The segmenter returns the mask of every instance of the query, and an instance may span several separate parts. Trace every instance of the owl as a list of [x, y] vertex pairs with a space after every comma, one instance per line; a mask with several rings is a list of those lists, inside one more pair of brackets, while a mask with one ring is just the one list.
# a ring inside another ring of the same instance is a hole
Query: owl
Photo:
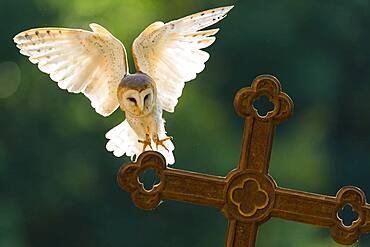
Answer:
[[133, 41], [132, 50], [136, 73], [130, 75], [128, 67], [127, 55], [124, 45], [107, 30], [98, 24], [90, 24], [91, 31], [66, 28], [41, 28], [31, 29], [20, 33], [14, 37], [14, 41], [22, 54], [29, 57], [30, 61], [38, 66], [41, 71], [49, 74], [51, 79], [57, 83], [60, 88], [72, 93], [82, 93], [91, 100], [91, 105], [95, 111], [105, 117], [111, 115], [118, 107], [124, 112], [126, 120], [106, 133], [107, 142], [106, 149], [118, 157], [126, 155], [135, 160], [139, 154], [148, 149], [155, 150], [163, 154], [166, 159], [167, 164], [174, 164], [172, 137], [167, 136], [165, 128], [165, 122], [162, 116], [163, 111], [173, 112], [186, 82], [193, 80], [205, 68], [205, 63], [209, 58], [209, 54], [201, 49], [211, 45], [215, 40], [215, 35], [219, 29], [203, 29], [216, 23], [224, 18], [234, 6], [227, 6], [208, 10], [165, 23], [158, 21], [151, 24]]

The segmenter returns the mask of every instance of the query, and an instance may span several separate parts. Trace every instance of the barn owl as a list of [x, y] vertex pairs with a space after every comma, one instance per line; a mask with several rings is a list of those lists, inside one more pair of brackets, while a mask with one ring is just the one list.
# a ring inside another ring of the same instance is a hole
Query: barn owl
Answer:
[[215, 35], [219, 29], [202, 30], [222, 20], [234, 6], [227, 6], [208, 10], [165, 23], [158, 21], [151, 24], [133, 41], [132, 50], [136, 73], [129, 74], [126, 50], [122, 43], [107, 30], [98, 24], [90, 24], [91, 31], [66, 28], [41, 28], [31, 29], [20, 33], [14, 37], [14, 41], [22, 54], [29, 57], [30, 61], [38, 66], [41, 71], [49, 74], [51, 79], [56, 82], [60, 88], [72, 93], [82, 93], [91, 100], [91, 105], [96, 112], [104, 116], [109, 116], [119, 107], [125, 114], [125, 120], [106, 134], [107, 141], [106, 149], [118, 157], [125, 155], [129, 156], [133, 161], [142, 152], [148, 149], [157, 150], [165, 156], [167, 164], [174, 164], [172, 137], [166, 136], [165, 122], [162, 116], [163, 111], [173, 112], [186, 82], [195, 79], [197, 74], [204, 70], [205, 63], [209, 58], [209, 54], [201, 49], [208, 47], [215, 41]]

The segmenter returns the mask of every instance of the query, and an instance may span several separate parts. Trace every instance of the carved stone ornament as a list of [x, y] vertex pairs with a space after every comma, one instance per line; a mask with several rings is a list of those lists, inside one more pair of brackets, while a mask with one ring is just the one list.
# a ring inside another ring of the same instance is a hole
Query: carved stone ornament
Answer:
[[[252, 83], [251, 87], [243, 88], [236, 94], [234, 104], [236, 111], [245, 121], [239, 166], [225, 177], [215, 176], [180, 170], [166, 167], [164, 157], [156, 152], [148, 151], [140, 155], [136, 163], [131, 163], [120, 168], [117, 178], [122, 189], [131, 193], [133, 200], [137, 207], [145, 209], [154, 209], [164, 200], [174, 200], [187, 202], [219, 208], [229, 220], [226, 247], [254, 247], [259, 225], [273, 217], [305, 223], [329, 228], [332, 237], [337, 243], [348, 245], [355, 243], [362, 233], [370, 232], [370, 205], [366, 203], [365, 195], [360, 189], [350, 186], [341, 188], [335, 197], [292, 190], [278, 187], [273, 179], [268, 173], [269, 163], [275, 126], [291, 116], [293, 108], [293, 104], [289, 96], [281, 91], [281, 85], [275, 77], [267, 75], [263, 75], [256, 78]], [[160, 183], [148, 191], [139, 180], [139, 175], [149, 168], [156, 170], [156, 174], [160, 179]], [[273, 110], [268, 112], [266, 116], [260, 116], [253, 106], [253, 102], [262, 96], [267, 96], [274, 106]], [[337, 215], [345, 205], [350, 205], [358, 215], [358, 219], [347, 227]]]

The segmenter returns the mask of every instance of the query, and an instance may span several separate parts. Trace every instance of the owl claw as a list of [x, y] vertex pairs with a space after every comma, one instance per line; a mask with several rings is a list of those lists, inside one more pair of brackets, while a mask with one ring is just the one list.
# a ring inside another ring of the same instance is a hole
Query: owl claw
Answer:
[[169, 149], [165, 146], [163, 142], [168, 140], [172, 140], [174, 138], [170, 136], [170, 137], [165, 138], [161, 140], [158, 139], [154, 142], [156, 143], [156, 147], [157, 151], [158, 149], [159, 144], [161, 146], [166, 150], [169, 152]]
[[144, 152], [148, 146], [153, 150], [152, 146], [151, 145], [151, 140], [148, 134], [147, 133], [146, 138], [145, 140], [138, 140], [138, 142], [143, 144], [143, 148], [142, 152]]

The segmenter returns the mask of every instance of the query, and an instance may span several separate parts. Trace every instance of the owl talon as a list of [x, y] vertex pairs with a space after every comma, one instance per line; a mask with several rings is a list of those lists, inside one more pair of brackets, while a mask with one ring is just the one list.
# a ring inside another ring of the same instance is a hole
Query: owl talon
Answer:
[[165, 138], [161, 140], [159, 140], [159, 139], [155, 141], [156, 145], [156, 149], [158, 150], [158, 146], [160, 145], [161, 146], [167, 151], [169, 151], [169, 149], [165, 146], [163, 142], [168, 141], [166, 140], [171, 140], [174, 138], [170, 136], [170, 137]]
[[146, 138], [145, 140], [138, 140], [138, 142], [143, 144], [143, 151], [141, 152], [144, 152], [148, 146], [149, 146], [152, 151], [153, 149], [151, 145], [151, 140], [148, 134], [147, 133]]

